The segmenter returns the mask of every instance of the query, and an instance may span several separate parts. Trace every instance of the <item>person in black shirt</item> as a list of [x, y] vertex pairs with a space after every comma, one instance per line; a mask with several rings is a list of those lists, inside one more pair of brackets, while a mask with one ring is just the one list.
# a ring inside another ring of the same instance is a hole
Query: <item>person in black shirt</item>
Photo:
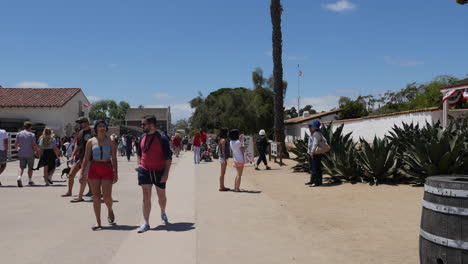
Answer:
[[[69, 174], [68, 188], [68, 192], [61, 196], [64, 197], [68, 197], [72, 195], [72, 191], [74, 183], [74, 178], [80, 169], [86, 170], [88, 168], [82, 168], [82, 161], [84, 157], [86, 144], [89, 139], [92, 138], [92, 133], [91, 129], [89, 125], [89, 121], [86, 117], [81, 117], [75, 122], [81, 125], [80, 126], [81, 130], [77, 133], [77, 142], [74, 148], [72, 156], [73, 160], [73, 164]], [[87, 184], [87, 182], [80, 179], [80, 188], [79, 193], [77, 198], [70, 201], [74, 203], [76, 202], [80, 202], [84, 201], [83, 194]], [[91, 192], [85, 195], [90, 197]]]
[[263, 160], [264, 165], [265, 165], [267, 170], [268, 170], [272, 169], [268, 166], [266, 156], [268, 141], [265, 135], [266, 135], [265, 130], [261, 129], [259, 133], [259, 137], [257, 138], [256, 145], [259, 155], [255, 168], [255, 170], [259, 170], [258, 166]]
[[125, 136], [126, 148], [126, 152], [127, 160], [130, 161], [130, 156], [132, 155], [133, 143], [133, 135], [129, 134], [128, 134], [126, 135]]

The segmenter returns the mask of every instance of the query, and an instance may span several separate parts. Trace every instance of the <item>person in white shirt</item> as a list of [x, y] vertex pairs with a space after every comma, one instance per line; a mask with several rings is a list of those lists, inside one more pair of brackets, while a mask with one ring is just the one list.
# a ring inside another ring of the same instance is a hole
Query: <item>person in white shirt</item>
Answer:
[[[5, 130], [1, 129], [0, 130], [0, 176], [2, 173], [6, 168], [7, 157], [8, 145], [8, 140], [9, 136], [7, 132]], [[1, 183], [0, 181], [0, 185], [1, 187]]]
[[234, 165], [237, 171], [237, 175], [235, 181], [235, 186], [234, 191], [236, 192], [240, 192], [241, 177], [242, 177], [245, 162], [244, 155], [245, 150], [242, 144], [242, 135], [240, 135], [239, 130], [235, 129], [230, 131], [230, 137], [231, 139], [230, 144], [230, 148], [233, 154]]
[[321, 141], [327, 141], [322, 134], [320, 129], [321, 123], [317, 119], [309, 124], [310, 138], [309, 136], [308, 145], [309, 163], [311, 175], [310, 181], [304, 184], [312, 186], [313, 187], [322, 185], [323, 177], [322, 166], [321, 162], [322, 154], [317, 154], [316, 152], [318, 148]]

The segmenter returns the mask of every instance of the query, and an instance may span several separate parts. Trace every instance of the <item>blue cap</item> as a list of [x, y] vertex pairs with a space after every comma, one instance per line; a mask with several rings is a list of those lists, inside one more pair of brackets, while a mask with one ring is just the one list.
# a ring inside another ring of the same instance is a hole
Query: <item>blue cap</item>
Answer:
[[313, 122], [309, 123], [309, 127], [312, 127], [316, 129], [317, 130], [319, 130], [321, 125], [320, 121], [318, 120], [314, 120]]

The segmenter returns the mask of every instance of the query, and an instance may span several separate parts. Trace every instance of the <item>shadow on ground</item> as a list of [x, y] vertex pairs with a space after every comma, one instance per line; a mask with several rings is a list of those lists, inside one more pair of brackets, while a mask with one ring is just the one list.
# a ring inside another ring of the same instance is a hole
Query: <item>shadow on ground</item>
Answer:
[[120, 231], [130, 231], [135, 230], [140, 226], [130, 225], [123, 225], [115, 224], [115, 225], [103, 227], [103, 230]]
[[158, 231], [163, 231], [178, 232], [182, 232], [189, 231], [195, 229], [194, 224], [195, 223], [185, 222], [180, 222], [178, 223], [170, 223], [166, 225], [160, 225], [153, 229], [151, 230]]

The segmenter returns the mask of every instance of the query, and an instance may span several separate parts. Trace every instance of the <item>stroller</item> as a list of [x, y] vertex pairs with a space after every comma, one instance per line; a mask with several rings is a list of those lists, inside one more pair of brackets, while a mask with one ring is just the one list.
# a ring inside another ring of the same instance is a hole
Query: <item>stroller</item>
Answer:
[[212, 154], [207, 145], [205, 144], [203, 144], [200, 153], [201, 157], [200, 161], [211, 162], [212, 160]]

